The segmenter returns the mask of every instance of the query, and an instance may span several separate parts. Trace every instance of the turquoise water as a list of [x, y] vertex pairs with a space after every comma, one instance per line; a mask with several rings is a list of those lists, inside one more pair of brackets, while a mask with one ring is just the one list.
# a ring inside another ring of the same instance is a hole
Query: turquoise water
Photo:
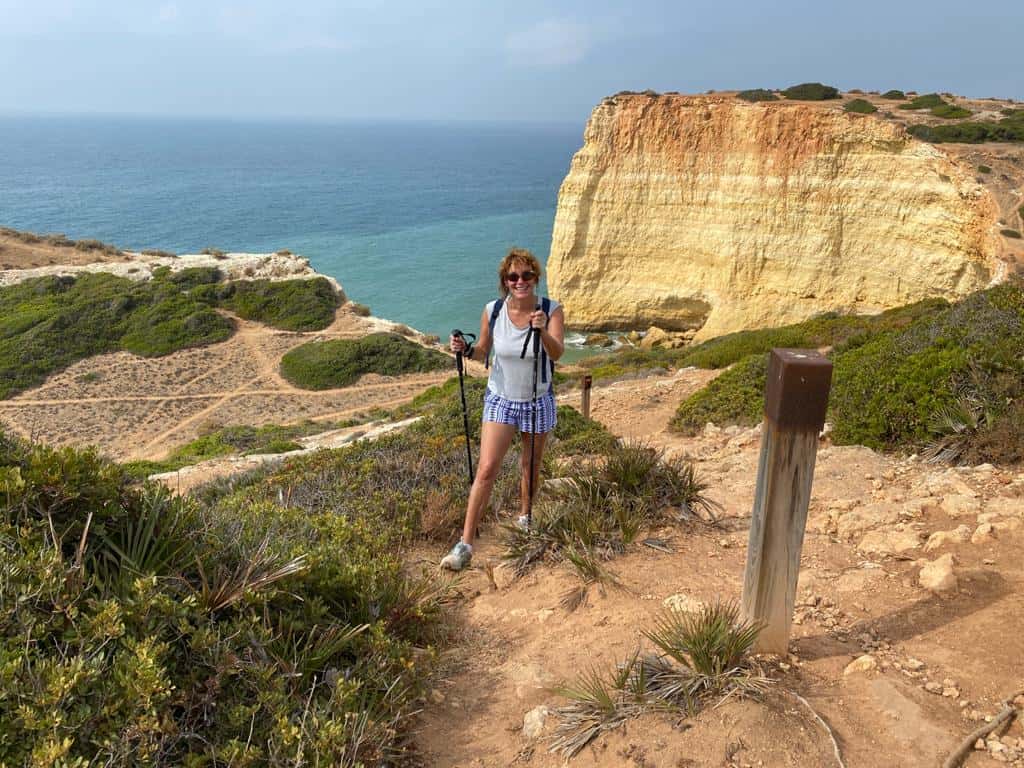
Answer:
[[372, 124], [250, 123], [98, 118], [0, 118], [0, 225], [37, 232], [61, 232], [72, 238], [96, 238], [131, 250], [160, 249], [183, 253], [214, 247], [227, 251], [265, 252], [285, 248], [308, 257], [317, 270], [339, 279], [350, 297], [370, 306], [374, 314], [444, 336], [455, 326], [468, 330], [477, 324], [483, 304], [496, 295], [495, 265], [512, 244], [531, 249], [543, 261], [547, 258], [559, 186], [582, 139], [583, 125], [388, 123]]

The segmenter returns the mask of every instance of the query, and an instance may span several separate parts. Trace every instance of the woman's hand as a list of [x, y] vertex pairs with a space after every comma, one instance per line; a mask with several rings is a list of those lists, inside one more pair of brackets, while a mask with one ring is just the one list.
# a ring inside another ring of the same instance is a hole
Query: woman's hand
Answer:
[[542, 330], [547, 326], [547, 318], [543, 310], [537, 309], [530, 314], [530, 323], [531, 327]]
[[464, 337], [458, 336], [450, 335], [450, 351], [456, 354], [464, 352], [466, 348], [466, 343]]

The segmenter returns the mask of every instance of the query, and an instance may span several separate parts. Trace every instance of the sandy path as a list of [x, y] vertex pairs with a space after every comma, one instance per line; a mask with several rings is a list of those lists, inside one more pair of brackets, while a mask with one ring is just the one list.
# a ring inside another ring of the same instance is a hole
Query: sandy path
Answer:
[[[786, 670], [776, 668], [777, 688], [800, 692], [835, 728], [848, 766], [934, 766], [1012, 688], [1019, 687], [1024, 640], [1019, 630], [1024, 602], [1024, 573], [1019, 556], [1024, 526], [1012, 527], [1024, 512], [1024, 472], [998, 469], [966, 474], [877, 454], [863, 447], [821, 447], [804, 550], [791, 657]], [[723, 504], [721, 528], [664, 529], [654, 534], [670, 543], [672, 555], [638, 546], [608, 564], [628, 590], [592, 591], [586, 606], [568, 614], [559, 605], [559, 596], [578, 581], [566, 568], [546, 566], [517, 582], [501, 566], [501, 532], [487, 523], [471, 569], [459, 578], [463, 596], [459, 644], [446, 655], [444, 673], [432, 691], [416, 739], [427, 766], [562, 766], [562, 757], [547, 753], [545, 741], [530, 741], [521, 734], [524, 715], [538, 707], [555, 708], [566, 701], [552, 690], [591, 668], [606, 672], [645, 641], [640, 632], [673, 594], [704, 602], [740, 596], [759, 445], [758, 430], [710, 430], [696, 438], [682, 438], [664, 430], [681, 396], [703, 384], [710, 372], [688, 371], [672, 376], [625, 382], [593, 391], [592, 412], [621, 436], [637, 438], [692, 456], [712, 498]], [[690, 719], [650, 714], [596, 740], [571, 763], [588, 766], [835, 766], [829, 741], [794, 698], [780, 693], [767, 703], [733, 702]], [[1008, 521], [998, 537], [948, 546], [926, 556], [919, 545], [930, 532], [955, 528], [965, 518], [952, 519], [942, 506], [945, 497], [973, 493], [979, 510], [965, 521], [974, 528], [979, 513]], [[917, 587], [917, 558], [931, 559], [948, 550], [956, 554], [961, 587], [954, 595], [938, 596]], [[919, 543], [894, 554], [861, 549], [871, 534], [890, 544], [910, 529]], [[865, 514], [868, 526], [851, 537], [835, 533], [843, 514]], [[875, 672], [843, 675], [847, 663], [868, 651], [880, 666]], [[867, 514], [890, 505], [909, 511], [885, 524]], [[924, 684], [952, 680], [957, 698], [929, 693]], [[483, 565], [496, 564], [497, 591], [490, 586]], [[996, 765], [987, 755], [975, 754], [970, 766]], [[430, 568], [440, 553], [421, 552], [422, 564]], [[554, 717], [547, 717], [544, 732], [551, 735]], [[1017, 724], [1009, 738], [1024, 737]]]

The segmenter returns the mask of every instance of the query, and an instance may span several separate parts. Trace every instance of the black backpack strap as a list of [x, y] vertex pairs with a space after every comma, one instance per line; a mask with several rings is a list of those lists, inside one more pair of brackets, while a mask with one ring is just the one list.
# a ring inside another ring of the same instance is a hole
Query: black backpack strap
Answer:
[[503, 297], [495, 300], [489, 321], [489, 325], [491, 349], [488, 352], [485, 362], [485, 368], [489, 369], [489, 365], [494, 344], [494, 328], [498, 317], [501, 311], [504, 301]]

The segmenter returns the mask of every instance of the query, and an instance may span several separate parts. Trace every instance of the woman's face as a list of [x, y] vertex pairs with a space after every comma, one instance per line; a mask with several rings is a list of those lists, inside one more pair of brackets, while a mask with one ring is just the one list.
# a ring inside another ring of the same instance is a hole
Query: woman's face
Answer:
[[530, 266], [520, 261], [514, 261], [506, 274], [505, 284], [510, 294], [515, 297], [527, 297], [532, 293], [537, 280], [537, 276], [532, 270]]

